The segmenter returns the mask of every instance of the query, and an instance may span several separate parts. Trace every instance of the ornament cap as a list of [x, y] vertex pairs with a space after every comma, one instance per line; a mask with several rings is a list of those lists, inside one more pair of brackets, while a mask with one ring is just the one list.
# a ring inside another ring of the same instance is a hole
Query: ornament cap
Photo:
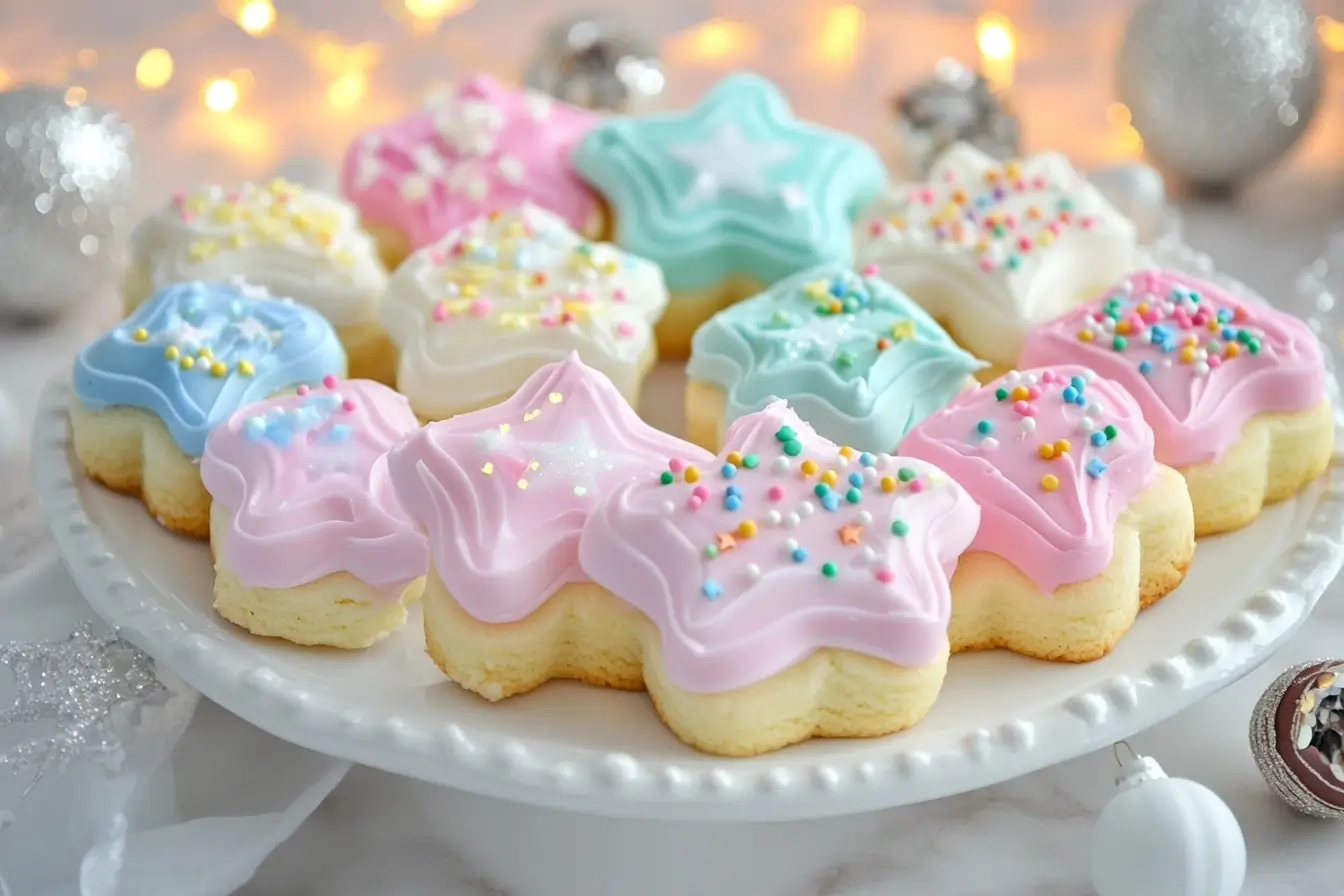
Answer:
[[1116, 786], [1122, 791], [1129, 790], [1146, 783], [1168, 777], [1157, 761], [1149, 757], [1135, 755], [1132, 759], [1122, 764], [1115, 778]]

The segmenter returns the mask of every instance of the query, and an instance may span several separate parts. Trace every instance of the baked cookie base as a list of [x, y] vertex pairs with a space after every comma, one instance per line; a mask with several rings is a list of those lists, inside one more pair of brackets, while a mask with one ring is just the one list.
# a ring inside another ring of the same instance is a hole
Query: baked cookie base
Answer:
[[[445, 412], [441, 410], [427, 411], [422, 407], [417, 408], [412, 396], [407, 395], [418, 420], [422, 425], [473, 411], [495, 406], [513, 396], [513, 391], [508, 392], [475, 402], [451, 407]], [[638, 371], [633, 383], [633, 391], [629, 394], [623, 391], [621, 396], [633, 407], [638, 407], [645, 379], [658, 360], [657, 348], [651, 341], [638, 361]]]
[[724, 389], [715, 383], [688, 378], [686, 383], [685, 400], [685, 431], [687, 440], [714, 453], [718, 452], [722, 447], [726, 431], [727, 395]]
[[211, 498], [202, 483], [197, 462], [180, 450], [161, 421], [149, 412], [136, 408], [116, 406], [91, 412], [76, 397], [70, 403], [71, 439], [77, 460], [87, 475], [113, 490], [139, 497], [150, 514], [164, 527], [184, 535], [203, 539], [209, 536]]
[[1257, 415], [1247, 422], [1238, 438], [1217, 461], [1196, 464], [1179, 469], [1186, 479], [1194, 508], [1196, 537], [1201, 537], [1238, 529], [1254, 521], [1264, 506], [1290, 497], [1327, 470], [1334, 448], [1334, 418], [1329, 398], [1325, 398], [1311, 410], [1295, 413], [1268, 413]]
[[221, 533], [226, 532], [233, 513], [216, 503], [210, 512], [211, 526], [210, 546], [215, 559], [214, 607], [222, 617], [256, 635], [280, 638], [301, 645], [356, 649], [368, 647], [405, 625], [408, 604], [418, 599], [424, 588], [424, 576], [413, 580], [395, 599], [348, 573], [335, 573], [295, 587], [279, 589], [247, 586], [221, 557]]
[[1040, 659], [1081, 663], [1105, 656], [1131, 628], [1138, 613], [1176, 588], [1182, 582], [1195, 550], [1194, 516], [1183, 478], [1176, 470], [1159, 465], [1154, 479], [1130, 504], [1116, 521], [1113, 556], [1106, 569], [1090, 579], [1061, 586], [1052, 593], [1044, 593], [1025, 574], [1005, 558], [978, 550], [962, 555], [951, 583], [952, 613], [948, 632], [953, 652], [1003, 648]]
[[381, 326], [374, 321], [362, 324], [343, 326], [334, 328], [347, 355], [348, 378], [363, 379], [373, 380], [391, 387], [395, 386], [398, 355], [397, 349]]
[[655, 327], [659, 353], [663, 358], [678, 359], [689, 357], [694, 333], [706, 320], [721, 310], [741, 300], [762, 292], [768, 285], [753, 277], [741, 276], [730, 276], [714, 286], [697, 290], [671, 290], [666, 311]]
[[427, 652], [439, 668], [459, 685], [493, 702], [527, 692], [555, 678], [626, 690], [647, 690], [656, 712], [679, 739], [703, 751], [726, 756], [754, 756], [814, 737], [869, 737], [885, 735], [911, 727], [927, 713], [942, 686], [947, 660], [945, 653], [924, 667], [906, 668], [847, 650], [828, 648], [761, 682], [718, 694], [687, 691], [670, 682], [662, 665], [659, 633], [647, 617], [594, 583], [565, 584], [525, 620], [500, 624], [481, 623], [462, 609], [431, 567], [423, 600]]

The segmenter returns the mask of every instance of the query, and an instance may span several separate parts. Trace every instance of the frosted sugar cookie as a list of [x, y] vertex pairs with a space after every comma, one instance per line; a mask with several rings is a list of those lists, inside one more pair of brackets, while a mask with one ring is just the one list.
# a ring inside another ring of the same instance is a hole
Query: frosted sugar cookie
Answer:
[[342, 193], [358, 206], [366, 228], [373, 234], [390, 269], [396, 267], [409, 253], [442, 238], [449, 230], [494, 210], [514, 207], [527, 199], [559, 215], [575, 229], [594, 239], [602, 237], [606, 220], [600, 201], [574, 171], [570, 159], [572, 148], [599, 117], [594, 113], [553, 100], [541, 93], [507, 87], [483, 74], [462, 81], [451, 95], [396, 122], [373, 129], [357, 138], [347, 151], [341, 175]]
[[428, 562], [427, 542], [397, 501], [386, 468], [386, 451], [419, 426], [403, 396], [373, 381], [327, 379], [321, 386], [246, 406], [210, 433], [201, 462], [201, 478], [213, 501], [210, 512], [210, 539], [215, 558], [214, 606], [222, 616], [255, 634], [278, 637], [300, 644], [356, 649], [372, 644], [405, 623], [407, 603], [420, 595]]
[[1172, 591], [1181, 583], [1195, 547], [1191, 500], [1179, 473], [1155, 461], [1153, 434], [1135, 401], [1118, 385], [1073, 365], [1010, 373], [957, 399], [916, 426], [900, 443], [900, 452], [938, 465], [965, 488], [982, 507], [982, 523], [969, 551], [961, 558], [952, 582], [952, 619], [949, 631], [953, 652], [999, 647], [1050, 660], [1085, 661], [1105, 655], [1131, 627], [1138, 611]]
[[1320, 343], [1303, 321], [1262, 303], [1243, 301], [1213, 285], [1176, 272], [1152, 270], [1132, 274], [1091, 302], [1031, 331], [1021, 352], [1024, 366], [1064, 363], [1084, 364], [1128, 390], [1154, 432], [1157, 459], [1183, 473], [1191, 493], [1198, 536], [1236, 529], [1254, 520], [1264, 504], [1289, 497], [1327, 469], [1334, 446], [1334, 418], [1325, 390], [1325, 372]]
[[204, 539], [209, 533], [210, 498], [201, 482], [198, 465], [209, 431], [242, 406], [345, 370], [345, 358], [334, 330], [316, 311], [287, 299], [272, 299], [233, 285], [192, 282], [164, 287], [115, 328], [97, 338], [80, 352], [74, 364], [70, 412], [74, 452], [86, 474], [115, 490], [139, 495], [152, 515], [169, 529]]
[[721, 446], [728, 423], [760, 408], [781, 397], [824, 438], [870, 451], [891, 450], [910, 427], [974, 383], [973, 375], [983, 364], [959, 348], [931, 317], [899, 291], [882, 281], [875, 266], [856, 273], [842, 264], [827, 264], [788, 278], [761, 294], [717, 313], [696, 332], [687, 369], [686, 418], [689, 439], [714, 451]]
[[699, 475], [675, 463], [617, 488], [589, 517], [580, 544], [580, 563], [593, 581], [644, 615], [621, 622], [630, 651], [642, 654], [643, 678], [660, 716], [679, 737], [702, 750], [728, 755], [755, 755], [812, 737], [878, 736], [907, 728], [922, 719], [940, 690], [948, 657], [949, 578], [979, 525], [980, 511], [964, 489], [926, 462], [839, 447], [820, 437], [779, 401], [732, 424], [724, 451]]
[[909, 294], [939, 320], [963, 347], [994, 365], [983, 378], [993, 378], [1016, 363], [1022, 339], [1029, 328], [1087, 300], [1136, 266], [1136, 229], [1060, 154], [1045, 154], [1001, 164], [967, 144], [955, 144], [935, 161], [926, 184], [895, 186], [866, 212], [857, 232], [858, 261], [880, 265], [884, 278]]
[[609, 119], [591, 130], [575, 150], [575, 165], [609, 202], [614, 219], [615, 243], [662, 266], [672, 300], [657, 330], [660, 351], [668, 357], [686, 357], [694, 330], [716, 311], [793, 274], [825, 262], [852, 263], [851, 225], [858, 213], [879, 191], [886, 175], [876, 151], [858, 139], [795, 120], [784, 96], [769, 81], [742, 73], [724, 78], [695, 108], [685, 112]]
[[383, 323], [401, 350], [396, 384], [422, 419], [436, 420], [499, 403], [509, 397], [539, 367], [567, 358], [571, 351], [612, 380], [629, 403], [637, 403], [643, 379], [657, 357], [652, 328], [667, 303], [667, 293], [658, 267], [603, 243], [593, 243], [576, 234], [559, 217], [527, 202], [515, 209], [479, 218], [411, 256], [394, 274], [383, 309]]
[[388, 279], [371, 239], [361, 228], [354, 208], [339, 198], [278, 179], [263, 185], [245, 184], [233, 188], [210, 186], [175, 194], [165, 207], [142, 221], [131, 239], [131, 260], [123, 286], [128, 313], [159, 289], [177, 282], [241, 280], [314, 308], [334, 326], [346, 351], [351, 375], [391, 383], [395, 370], [393, 349], [375, 318]]
[[635, 615], [589, 581], [578, 564], [580, 530], [592, 509], [621, 482], [635, 475], [654, 477], [670, 463], [708, 468], [708, 453], [645, 425], [603, 375], [573, 358], [538, 369], [511, 398], [497, 406], [432, 423], [390, 452], [389, 469], [399, 499], [428, 536], [432, 560], [424, 597], [425, 633], [429, 654], [450, 679], [488, 699], [497, 700], [535, 688], [551, 678], [573, 678], [632, 690], [642, 687], [638, 653], [631, 649], [622, 620]]

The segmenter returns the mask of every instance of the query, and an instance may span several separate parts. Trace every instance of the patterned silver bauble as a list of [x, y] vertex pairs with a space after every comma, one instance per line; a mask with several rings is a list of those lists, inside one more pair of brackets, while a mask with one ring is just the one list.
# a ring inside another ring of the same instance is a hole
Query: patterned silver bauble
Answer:
[[1284, 671], [1265, 691], [1253, 711], [1249, 733], [1252, 750], [1260, 770], [1273, 791], [1291, 807], [1303, 813], [1327, 819], [1344, 819], [1344, 659], [1307, 662]]
[[1282, 157], [1301, 136], [1314, 114], [1320, 94], [1321, 74], [1313, 20], [1297, 0], [1147, 0], [1132, 16], [1118, 54], [1116, 75], [1119, 97], [1128, 107], [1150, 157], [1198, 190], [1228, 191]]
[[936, 157], [955, 142], [967, 142], [994, 158], [1005, 160], [1019, 156], [1020, 125], [1004, 97], [997, 92], [983, 76], [951, 58], [938, 62], [930, 76], [893, 97], [891, 104], [899, 134], [905, 176], [914, 179], [924, 178]]
[[47, 317], [95, 295], [117, 281], [123, 235], [133, 188], [133, 130], [116, 113], [90, 105], [67, 105], [63, 90], [45, 86], [22, 86], [0, 93], [0, 271], [0, 316]]
[[625, 113], [642, 112], [655, 107], [665, 88], [666, 81], [661, 62], [653, 46], [618, 17], [604, 13], [569, 18], [559, 22], [545, 33], [526, 72], [526, 84], [569, 103], [592, 109]]

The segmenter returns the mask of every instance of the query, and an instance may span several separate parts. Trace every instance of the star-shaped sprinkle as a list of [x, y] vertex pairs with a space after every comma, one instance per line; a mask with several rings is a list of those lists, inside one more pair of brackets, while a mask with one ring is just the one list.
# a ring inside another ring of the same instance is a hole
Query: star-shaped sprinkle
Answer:
[[732, 533], [726, 532], [722, 532], [715, 535], [715, 548], [720, 552], [734, 549], [737, 545], [736, 537]]
[[843, 545], [856, 545], [860, 543], [863, 531], [863, 527], [857, 524], [851, 523], [843, 526], [838, 530], [839, 539]]

